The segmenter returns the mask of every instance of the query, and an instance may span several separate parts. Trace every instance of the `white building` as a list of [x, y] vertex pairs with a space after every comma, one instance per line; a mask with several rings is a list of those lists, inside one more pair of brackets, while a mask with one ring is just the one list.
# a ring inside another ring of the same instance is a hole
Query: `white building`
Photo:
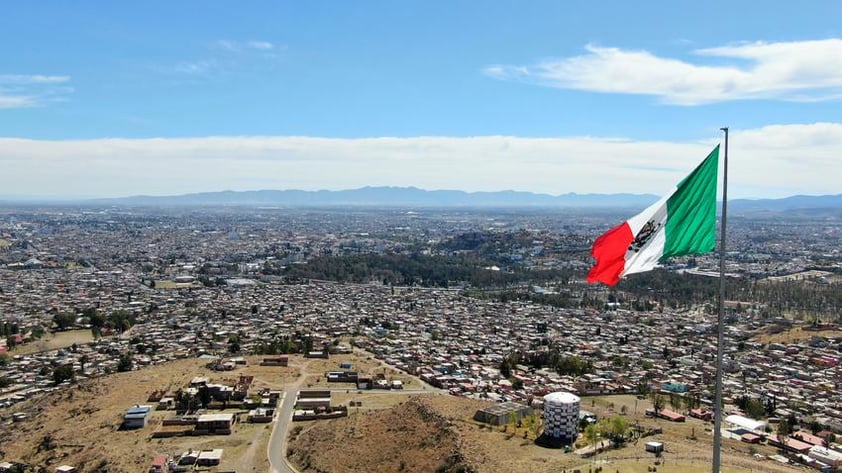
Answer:
[[571, 442], [575, 441], [578, 434], [578, 427], [580, 404], [580, 398], [572, 393], [562, 392], [555, 392], [544, 396], [544, 436]]

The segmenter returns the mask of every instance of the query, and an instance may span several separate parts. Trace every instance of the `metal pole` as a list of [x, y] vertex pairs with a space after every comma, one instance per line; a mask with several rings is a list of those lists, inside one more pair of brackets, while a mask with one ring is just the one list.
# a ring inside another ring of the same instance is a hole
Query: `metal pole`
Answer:
[[724, 157], [723, 187], [722, 208], [721, 213], [720, 259], [718, 320], [717, 329], [718, 335], [716, 365], [715, 404], [714, 403], [715, 413], [713, 456], [713, 473], [720, 473], [721, 453], [722, 396], [722, 379], [724, 348], [724, 309], [725, 287], [725, 269], [727, 197], [728, 157], [728, 127], [720, 128], [725, 134]]

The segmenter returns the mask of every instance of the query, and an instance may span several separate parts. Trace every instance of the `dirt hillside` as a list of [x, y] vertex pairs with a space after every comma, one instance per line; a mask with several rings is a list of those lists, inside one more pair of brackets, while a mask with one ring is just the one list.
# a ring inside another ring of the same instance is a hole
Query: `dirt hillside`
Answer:
[[[391, 409], [362, 413], [352, 413], [349, 417], [314, 424], [299, 433], [290, 444], [291, 460], [304, 473], [346, 473], [366, 471], [425, 472], [465, 472], [473, 470], [465, 462], [460, 449], [460, 434], [458, 426], [442, 412], [434, 398], [420, 396], [413, 398]], [[463, 404], [460, 399], [447, 398], [449, 404]]]

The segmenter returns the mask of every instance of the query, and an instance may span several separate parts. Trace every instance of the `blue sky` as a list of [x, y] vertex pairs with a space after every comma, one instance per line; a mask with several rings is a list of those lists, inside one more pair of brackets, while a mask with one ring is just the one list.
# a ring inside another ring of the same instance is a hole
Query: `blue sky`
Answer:
[[729, 125], [732, 131], [732, 196], [759, 197], [842, 192], [833, 175], [842, 170], [837, 158], [842, 147], [842, 2], [742, 2], [461, 2], [457, 1], [215, 2], [61, 2], [7, 4], [0, 19], [0, 162], [6, 170], [0, 177], [1, 195], [99, 196], [272, 188], [337, 189], [374, 185], [411, 185], [431, 189], [498, 190], [511, 189], [550, 193], [617, 192], [662, 193], [695, 166], [720, 139], [719, 127]]

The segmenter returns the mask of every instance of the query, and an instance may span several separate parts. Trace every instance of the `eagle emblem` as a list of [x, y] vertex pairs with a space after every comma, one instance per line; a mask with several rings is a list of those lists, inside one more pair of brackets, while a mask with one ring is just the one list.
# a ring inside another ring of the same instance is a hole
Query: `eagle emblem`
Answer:
[[662, 223], [655, 224], [655, 220], [649, 220], [639, 231], [630, 245], [628, 249], [630, 251], [639, 252], [642, 248], [661, 227]]

